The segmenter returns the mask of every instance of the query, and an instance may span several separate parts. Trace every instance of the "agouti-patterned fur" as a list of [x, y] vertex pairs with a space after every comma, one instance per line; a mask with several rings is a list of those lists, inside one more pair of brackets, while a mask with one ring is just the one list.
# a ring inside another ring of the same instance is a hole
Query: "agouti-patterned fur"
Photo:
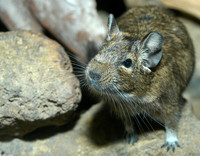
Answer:
[[101, 95], [111, 106], [118, 116], [122, 118], [127, 132], [127, 141], [133, 143], [138, 139], [134, 128], [134, 124], [131, 119], [137, 114], [143, 113], [144, 115], [148, 116], [165, 125], [166, 131], [166, 142], [162, 145], [174, 151], [176, 146], [180, 146], [177, 136], [178, 126], [178, 122], [181, 115], [181, 111], [184, 101], [182, 94], [189, 82], [193, 73], [194, 63], [194, 51], [192, 42], [183, 24], [166, 9], [155, 6], [145, 6], [141, 7], [135, 7], [123, 14], [116, 22], [112, 14], [109, 15], [108, 24], [108, 34], [106, 39], [100, 48], [98, 53], [88, 64], [85, 73], [86, 80], [91, 89], [96, 93]]

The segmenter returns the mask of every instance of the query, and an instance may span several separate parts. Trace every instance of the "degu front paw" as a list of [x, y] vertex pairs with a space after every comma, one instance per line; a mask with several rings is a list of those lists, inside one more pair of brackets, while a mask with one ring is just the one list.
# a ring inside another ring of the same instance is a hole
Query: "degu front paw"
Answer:
[[136, 141], [137, 143], [138, 138], [138, 135], [134, 133], [126, 133], [126, 139], [127, 143], [132, 144], [133, 145]]
[[175, 146], [180, 147], [180, 144], [178, 140], [176, 141], [166, 141], [161, 147], [161, 148], [166, 147], [167, 147], [167, 151], [172, 150], [174, 152], [176, 148], [177, 147]]
[[175, 146], [180, 147], [180, 144], [177, 137], [177, 132], [170, 128], [167, 128], [166, 126], [166, 141], [161, 147], [161, 148], [166, 147], [167, 147], [167, 151], [172, 150], [174, 152], [176, 148], [177, 147]]

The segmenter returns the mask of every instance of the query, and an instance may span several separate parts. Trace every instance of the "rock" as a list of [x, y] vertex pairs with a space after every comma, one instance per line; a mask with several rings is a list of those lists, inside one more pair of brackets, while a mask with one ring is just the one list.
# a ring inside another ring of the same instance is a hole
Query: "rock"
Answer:
[[63, 45], [69, 49], [79, 57], [80, 57], [82, 61], [87, 62], [90, 58], [90, 56], [97, 52], [96, 50], [99, 44], [101, 44], [105, 37], [106, 33], [106, 29], [97, 13], [95, 0], [89, 0], [85, 1], [79, 0], [56, 0], [50, 0], [46, 1], [36, 0], [0, 0], [0, 17], [7, 27], [11, 30], [31, 30], [37, 32], [42, 32], [42, 27], [46, 28], [51, 34], [55, 38], [59, 40]]
[[160, 0], [165, 6], [171, 9], [174, 9], [190, 15], [194, 17], [199, 19], [200, 21], [200, 2], [195, 0], [189, 0], [191, 1], [185, 0], [167, 0], [169, 1], [164, 0]]
[[80, 95], [79, 83], [76, 77], [72, 73], [72, 68], [70, 61], [63, 48], [57, 43], [40, 34], [33, 33], [26, 31], [12, 31], [14, 32], [0, 33], [0, 136], [15, 136], [20, 137], [27, 133], [32, 131], [37, 128], [49, 125], [62, 125], [67, 123], [71, 120], [80, 100], [81, 93]]
[[[15, 139], [10, 142], [0, 142], [0, 152], [2, 152], [6, 155], [19, 156], [17, 155], [24, 156], [28, 155], [31, 156], [52, 156], [56, 155], [63, 156], [105, 156], [117, 156], [115, 155], [124, 156], [153, 156], [151, 155], [157, 156], [170, 155], [179, 156], [200, 155], [200, 150], [199, 148], [200, 144], [200, 123], [191, 112], [191, 105], [187, 104], [183, 112], [179, 127], [179, 140], [181, 144], [181, 148], [176, 149], [175, 154], [171, 151], [167, 152], [166, 149], [160, 147], [165, 142], [165, 133], [163, 129], [157, 129], [152, 130], [149, 126], [149, 131], [144, 133], [140, 133], [138, 142], [133, 145], [128, 145], [123, 137], [125, 131], [120, 121], [116, 120], [113, 116], [110, 116], [110, 110], [109, 110], [102, 106], [102, 104], [97, 104], [90, 108], [90, 110], [83, 114], [78, 122], [74, 128], [70, 130], [66, 131], [66, 128], [62, 133], [54, 134], [45, 139], [43, 138], [38, 138], [36, 134], [35, 140], [23, 141], [24, 140]], [[54, 129], [49, 129], [47, 130], [51, 131]], [[44, 132], [46, 135], [47, 131]]]
[[172, 9], [177, 10], [190, 15], [196, 17], [194, 18], [200, 19], [200, 2], [195, 0], [189, 0], [191, 1], [185, 0], [153, 0], [124, 0], [124, 2], [127, 8], [131, 8], [135, 6], [152, 5], [164, 6], [164, 7]]
[[200, 31], [199, 29], [200, 25], [199, 23], [191, 22], [192, 21], [186, 18], [180, 17], [180, 20], [183, 22], [187, 29], [192, 39], [194, 45], [196, 61], [195, 64], [195, 68], [194, 73], [192, 79], [192, 80], [189, 85], [187, 91], [186, 89], [185, 96], [186, 96], [188, 100], [193, 101], [192, 104], [193, 112], [199, 120], [200, 118], [200, 95], [199, 97], [200, 91], [200, 60], [200, 46], [199, 42], [200, 38]]
[[95, 0], [89, 0], [85, 1], [81, 0], [61, 0], [57, 1], [53, 0], [44, 1], [38, 0], [30, 0], [30, 7], [33, 13], [44, 27], [47, 29], [65, 45], [73, 52], [83, 60], [87, 62], [89, 56], [88, 52], [88, 48], [92, 46], [96, 47], [103, 41], [106, 34], [105, 28], [102, 22], [97, 13]]
[[127, 8], [131, 8], [137, 6], [151, 5], [155, 5], [162, 6], [162, 5], [160, 1], [161, 0], [124, 0], [124, 2]]
[[4, 0], [0, 0], [0, 16], [3, 21], [5, 24], [9, 29], [10, 30], [31, 30], [37, 32], [41, 32], [42, 30], [42, 28], [35, 18], [33, 16], [29, 10], [27, 1], [25, 0]]

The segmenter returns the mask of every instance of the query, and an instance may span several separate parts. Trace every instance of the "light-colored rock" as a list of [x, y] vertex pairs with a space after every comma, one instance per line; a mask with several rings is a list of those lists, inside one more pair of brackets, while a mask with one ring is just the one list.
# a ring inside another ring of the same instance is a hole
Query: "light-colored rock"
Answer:
[[30, 0], [30, 6], [33, 13], [45, 28], [46, 28], [60, 40], [65, 45], [70, 49], [83, 60], [87, 62], [88, 56], [88, 47], [95, 46], [95, 47], [103, 41], [105, 36], [106, 32], [105, 28], [102, 22], [97, 13], [95, 0], [56, 0], [40, 1], [42, 0]]
[[194, 17], [199, 19], [200, 21], [200, 1], [198, 0], [189, 0], [191, 1], [185, 0], [160, 0], [165, 6], [171, 9], [179, 10], [179, 11], [192, 15], [190, 16], [194, 16]]
[[189, 0], [191, 1], [185, 0], [124, 0], [124, 2], [127, 8], [131, 8], [135, 6], [148, 5], [156, 5], [161, 6], [172, 9], [177, 10], [190, 15], [196, 17], [194, 18], [200, 19], [200, 1], [198, 0]]
[[161, 0], [124, 0], [124, 2], [127, 8], [131, 8], [137, 6], [151, 5], [155, 5], [162, 6], [162, 5], [160, 1]]
[[78, 105], [77, 104], [80, 100], [81, 93], [80, 95], [79, 83], [75, 76], [72, 73], [72, 67], [69, 59], [63, 48], [57, 43], [40, 34], [33, 33], [26, 31], [12, 31], [14, 32], [0, 33], [0, 136], [15, 136], [19, 137], [39, 127], [50, 125], [61, 125], [69, 122]]
[[192, 39], [194, 46], [196, 59], [195, 68], [194, 74], [192, 80], [189, 85], [187, 91], [186, 89], [185, 96], [186, 96], [188, 100], [193, 101], [192, 104], [193, 112], [199, 120], [200, 118], [200, 82], [200, 60], [200, 46], [199, 42], [200, 38], [200, 24], [192, 21], [183, 17], [180, 17], [180, 20], [183, 22], [187, 29]]
[[29, 10], [27, 0], [0, 0], [0, 17], [9, 29], [10, 30], [31, 30], [37, 32], [41, 32], [42, 30], [42, 28], [35, 18], [33, 16]]
[[[132, 145], [126, 143], [123, 137], [125, 131], [120, 121], [118, 121], [110, 115], [110, 110], [103, 108], [101, 103], [93, 106], [90, 110], [83, 114], [78, 122], [74, 128], [68, 131], [62, 133], [56, 134], [50, 138], [38, 140], [36, 136], [35, 141], [26, 141], [15, 139], [10, 142], [0, 142], [0, 152], [4, 152], [6, 155], [19, 156], [52, 156], [56, 155], [61, 156], [163, 156], [167, 155], [182, 156], [198, 156], [200, 153], [200, 132], [200, 123], [191, 112], [191, 105], [187, 104], [183, 112], [183, 115], [180, 121], [179, 130], [179, 140], [181, 144], [181, 148], [177, 148], [174, 153], [171, 151], [167, 152], [165, 148], [159, 148], [164, 142], [165, 138], [165, 134], [164, 130], [153, 130], [149, 127], [151, 131], [144, 133], [140, 134], [138, 142]], [[50, 132], [54, 129], [49, 129]]]

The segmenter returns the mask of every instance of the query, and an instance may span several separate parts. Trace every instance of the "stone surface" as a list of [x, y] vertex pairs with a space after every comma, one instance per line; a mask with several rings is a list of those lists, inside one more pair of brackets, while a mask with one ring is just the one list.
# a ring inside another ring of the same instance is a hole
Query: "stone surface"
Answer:
[[26, 0], [0, 0], [0, 18], [9, 29], [10, 30], [31, 30], [37, 32], [41, 32], [42, 30], [42, 28], [35, 18], [33, 16], [28, 8], [28, 1]]
[[200, 38], [200, 23], [198, 22], [190, 22], [192, 21], [186, 18], [180, 17], [180, 19], [184, 24], [189, 32], [193, 42], [195, 50], [196, 58], [196, 62], [194, 74], [192, 80], [185, 93], [185, 95], [187, 98], [187, 99], [192, 101], [192, 109], [194, 114], [200, 119], [200, 83], [200, 60], [200, 46], [199, 42]]
[[161, 6], [162, 5], [160, 1], [161, 0], [124, 0], [124, 2], [127, 8], [131, 8], [136, 6], [151, 5], [156, 5]]
[[[25, 155], [34, 156], [52, 156], [56, 155], [61, 156], [162, 156], [166, 155], [183, 156], [196, 156], [200, 154], [200, 148], [199, 150], [200, 142], [200, 122], [191, 112], [191, 105], [187, 104], [184, 110], [183, 115], [180, 122], [179, 129], [179, 140], [181, 144], [181, 148], [177, 148], [174, 153], [171, 151], [167, 152], [165, 148], [160, 148], [164, 142], [165, 138], [165, 134], [164, 130], [160, 129], [156, 130], [155, 127], [153, 131], [149, 126], [149, 132], [144, 132], [139, 135], [139, 141], [133, 145], [128, 145], [123, 137], [125, 131], [124, 130], [121, 122], [110, 116], [110, 110], [109, 110], [102, 106], [102, 104], [98, 104], [93, 106], [90, 110], [83, 114], [80, 119], [75, 126], [75, 127], [70, 130], [57, 134], [52, 135], [50, 138], [38, 138], [38, 135], [35, 135], [35, 140], [30, 140], [22, 141], [24, 140], [15, 139], [10, 142], [0, 142], [0, 153], [4, 153], [4, 155], [19, 156], [27, 156]], [[54, 129], [49, 129], [47, 130], [51, 131]], [[46, 134], [48, 132], [42, 132]]]
[[106, 34], [105, 28], [102, 22], [97, 13], [96, 6], [96, 0], [85, 0], [87, 1], [79, 0], [56, 0], [58, 1], [52, 0], [45, 1], [37, 0], [30, 0], [30, 5], [33, 14], [37, 17], [38, 21], [56, 37], [73, 52], [77, 55], [83, 60], [87, 62], [88, 56], [88, 48], [93, 46], [95, 47], [103, 41]]
[[196, 18], [200, 20], [200, 1], [196, 0], [189, 0], [191, 1], [185, 0], [153, 0], [124, 0], [125, 5], [129, 8], [140, 5], [155, 5], [164, 6], [164, 7], [176, 10], [178, 10], [185, 13], [195, 17]]
[[96, 52], [96, 48], [103, 41], [106, 34], [106, 29], [97, 13], [95, 0], [88, 0], [84, 1], [80, 0], [50, 0], [46, 1], [36, 0], [0, 0], [0, 17], [9, 30], [31, 30], [37, 32], [42, 32], [44, 27], [45, 28], [44, 32], [48, 32], [46, 34], [50, 32], [53, 37], [60, 41], [63, 45], [69, 49], [85, 62], [86, 62], [90, 59], [90, 55]]
[[19, 137], [39, 127], [50, 125], [61, 125], [69, 122], [76, 108], [81, 96], [79, 87], [79, 83], [75, 76], [72, 73], [72, 66], [70, 65], [70, 61], [63, 48], [57, 43], [47, 38], [40, 34], [33, 33], [26, 31], [12, 31], [14, 32], [0, 33], [0, 135], [0, 139], [4, 136], [15, 136]]

